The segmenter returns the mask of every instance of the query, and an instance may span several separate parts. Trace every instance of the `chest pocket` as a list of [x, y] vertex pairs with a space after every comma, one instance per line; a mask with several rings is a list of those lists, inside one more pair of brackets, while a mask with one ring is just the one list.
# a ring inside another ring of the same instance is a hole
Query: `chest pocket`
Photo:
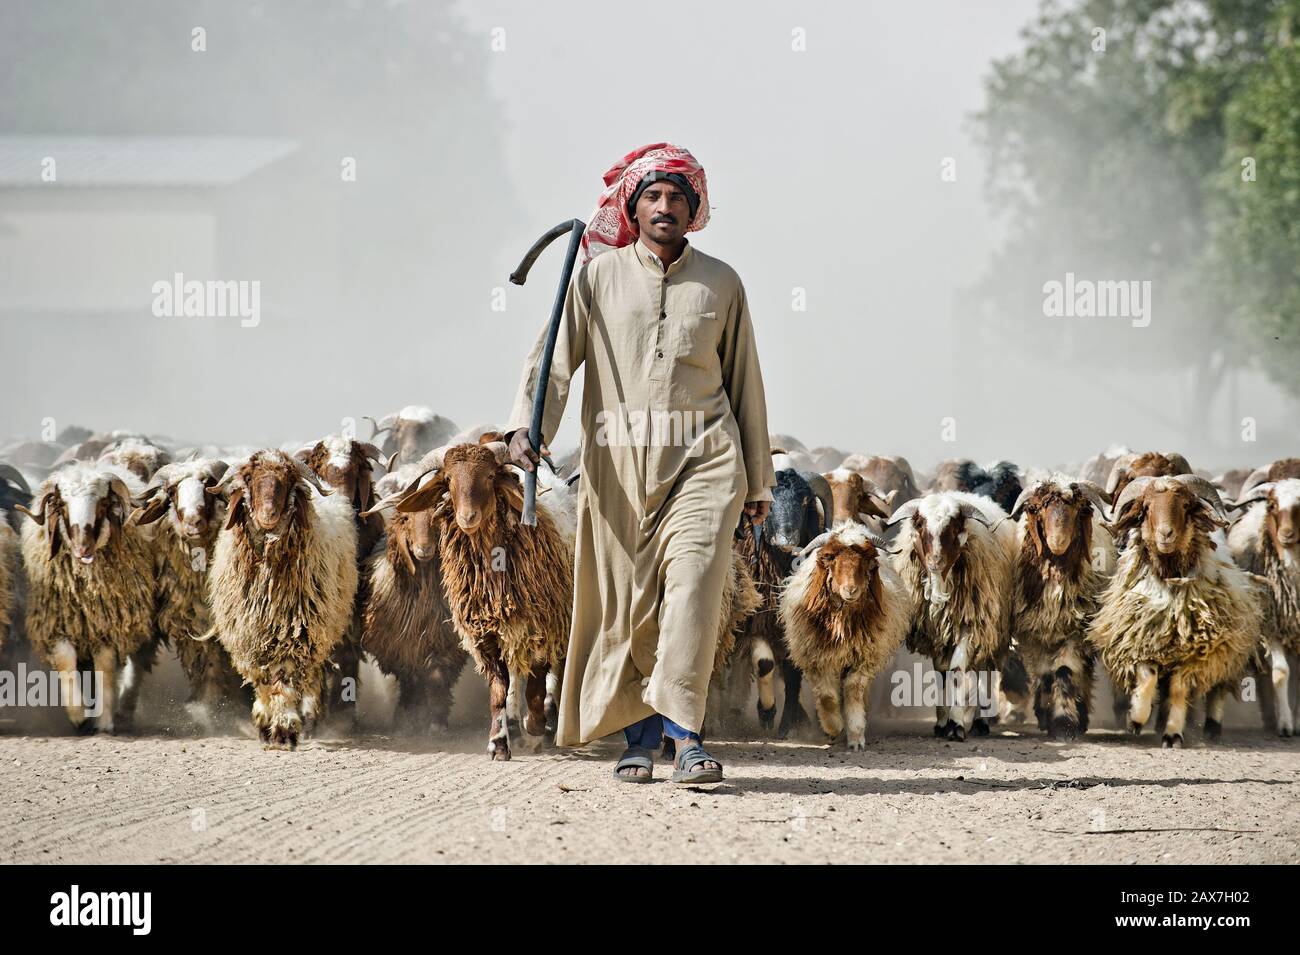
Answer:
[[705, 312], [687, 312], [669, 316], [665, 319], [667, 354], [674, 364], [683, 364], [703, 368], [710, 368], [717, 364], [717, 349], [721, 325], [715, 311]]

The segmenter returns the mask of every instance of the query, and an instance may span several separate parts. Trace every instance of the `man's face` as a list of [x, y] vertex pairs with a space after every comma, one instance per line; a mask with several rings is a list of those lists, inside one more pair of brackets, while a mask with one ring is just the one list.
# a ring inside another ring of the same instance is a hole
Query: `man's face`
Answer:
[[684, 238], [691, 219], [690, 208], [685, 194], [680, 187], [669, 181], [658, 181], [650, 184], [640, 195], [635, 206], [636, 220], [641, 236], [661, 244], [670, 245]]

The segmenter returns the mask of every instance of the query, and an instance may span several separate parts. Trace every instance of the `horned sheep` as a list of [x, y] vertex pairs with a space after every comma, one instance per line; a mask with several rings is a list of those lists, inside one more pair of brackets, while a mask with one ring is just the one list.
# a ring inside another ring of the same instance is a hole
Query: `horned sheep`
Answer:
[[1014, 527], [1003, 510], [991, 500], [961, 491], [937, 492], [905, 504], [893, 514], [886, 528], [898, 528], [898, 551], [894, 564], [911, 597], [911, 620], [907, 648], [930, 658], [935, 669], [948, 675], [944, 698], [936, 710], [935, 735], [963, 741], [969, 733], [988, 734], [987, 721], [977, 714], [976, 688], [971, 674], [998, 671], [1010, 646], [1011, 569], [1014, 556]]
[[1207, 736], [1213, 736], [1222, 719], [1227, 687], [1237, 681], [1257, 647], [1262, 621], [1261, 601], [1251, 577], [1217, 552], [1210, 535], [1223, 525], [1221, 502], [1212, 484], [1197, 475], [1186, 474], [1162, 477], [1137, 477], [1128, 483], [1112, 507], [1113, 527], [1128, 540], [1087, 635], [1116, 686], [1129, 696], [1129, 732], [1137, 734], [1149, 717], [1159, 679], [1168, 678], [1168, 714], [1161, 743], [1165, 748], [1181, 748], [1189, 697], [1207, 693]]
[[781, 594], [780, 609], [790, 656], [810, 681], [820, 726], [832, 741], [843, 731], [850, 751], [865, 748], [868, 710], [867, 697], [874, 677], [887, 665], [906, 637], [909, 619], [907, 595], [888, 559], [885, 543], [857, 522], [844, 522], [812, 541], [802, 552], [802, 560]]
[[1057, 474], [1025, 489], [1014, 503], [1010, 517], [1017, 522], [1017, 554], [1013, 577], [1012, 630], [1014, 644], [1025, 665], [1038, 726], [1052, 736], [1070, 739], [1088, 730], [1095, 653], [1086, 640], [1087, 629], [1100, 606], [1100, 595], [1116, 562], [1115, 546], [1105, 523], [1106, 509], [1100, 488], [1089, 482]]
[[[154, 600], [153, 548], [141, 529], [129, 521], [133, 498], [143, 487], [130, 471], [76, 461], [58, 470], [41, 483], [32, 510], [18, 504], [18, 509], [32, 519], [22, 529], [22, 553], [29, 594], [26, 621], [28, 638], [35, 652], [58, 672], [65, 709], [73, 725], [109, 734], [131, 715], [119, 709], [119, 697], [130, 694], [137, 675], [129, 657], [152, 637]], [[91, 669], [103, 676], [97, 702], [82, 696], [77, 671]], [[98, 706], [98, 713], [88, 717], [86, 705]]]
[[323, 667], [350, 625], [357, 586], [356, 527], [351, 505], [342, 495], [327, 491], [307, 465], [280, 451], [262, 450], [226, 473], [216, 491], [227, 500], [228, 516], [216, 542], [208, 585], [216, 633], [240, 674], [253, 688], [252, 720], [267, 747], [292, 749], [319, 715]]
[[420, 475], [406, 489], [381, 501], [376, 509], [395, 507], [400, 515], [433, 509], [445, 596], [462, 643], [488, 683], [490, 716], [488, 755], [495, 760], [511, 759], [508, 696], [512, 672], [524, 682], [527, 711], [524, 726], [528, 734], [553, 739], [558, 715], [554, 674], [558, 672], [567, 651], [573, 597], [574, 523], [572, 501], [561, 500], [563, 482], [538, 497], [537, 526], [527, 529], [520, 523], [523, 495], [518, 470], [509, 463], [509, 449], [498, 433], [487, 433], [479, 444], [459, 443], [433, 450], [420, 461]]

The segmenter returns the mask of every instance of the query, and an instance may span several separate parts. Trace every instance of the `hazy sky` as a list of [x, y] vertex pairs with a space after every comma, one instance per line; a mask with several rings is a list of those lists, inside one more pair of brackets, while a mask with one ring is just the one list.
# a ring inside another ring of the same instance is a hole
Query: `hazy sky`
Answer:
[[[1014, 51], [1037, 0], [835, 3], [712, 2], [657, 11], [645, 3], [476, 1], [451, 8], [460, 29], [438, 33], [436, 50], [485, 80], [488, 93], [418, 89], [399, 38], [386, 50], [357, 50], [357, 69], [381, 67], [403, 97], [350, 104], [335, 117], [315, 86], [311, 23], [276, 35], [286, 66], [258, 63], [283, 116], [309, 100], [331, 130], [328, 141], [304, 142], [287, 161], [326, 174], [268, 198], [252, 220], [220, 225], [222, 279], [267, 276], [266, 320], [257, 332], [161, 332], [142, 281], [130, 315], [80, 341], [77, 324], [52, 317], [15, 322], [0, 304], [13, 382], [0, 413], [0, 435], [35, 435], [46, 414], [98, 428], [127, 427], [225, 443], [284, 441], [338, 430], [340, 420], [425, 402], [464, 426], [501, 419], [509, 410], [522, 360], [549, 309], [562, 252], [554, 246], [523, 290], [505, 283], [521, 252], [549, 225], [592, 212], [604, 169], [633, 147], [665, 139], [691, 148], [710, 178], [711, 223], [691, 241], [735, 267], [746, 286], [763, 362], [771, 430], [851, 450], [906, 454], [922, 467], [955, 455], [1047, 465], [1082, 459], [1114, 441], [1220, 459], [1236, 407], [1216, 407], [1213, 422], [1187, 422], [1178, 412], [1186, 381], [1122, 378], [1035, 360], [1033, 342], [960, 347], [961, 298], [997, 248], [1000, 228], [983, 196], [984, 168], [968, 132], [990, 61]], [[203, 18], [201, 2], [141, 35], [141, 45], [176, 44], [176, 90], [163, 83], [129, 101], [151, 131], [150, 101], [181, 95], [206, 61], [188, 54], [189, 23]], [[159, 220], [100, 221], [102, 258], [158, 242]], [[410, 168], [398, 147], [382, 148], [386, 122], [396, 132], [427, 131], [446, 151], [431, 167]], [[312, 216], [335, 201], [339, 154], [358, 154], [361, 174], [341, 212], [324, 222]], [[24, 244], [34, 198], [7, 221], [0, 187], [0, 243]], [[1235, 394], [1248, 407], [1282, 406], [1272, 388], [1247, 375]], [[367, 205], [376, 171], [420, 201]], [[243, 130], [236, 110], [221, 117], [221, 132], [276, 138], [275, 124]], [[210, 57], [246, 57], [232, 32], [210, 36]], [[1157, 389], [1160, 415], [1130, 412], [1126, 394]], [[88, 281], [71, 267], [55, 274], [60, 302]], [[237, 254], [244, 239], [272, 236], [266, 262]], [[420, 102], [460, 98], [451, 118], [433, 119]], [[57, 44], [40, 61], [54, 86], [65, 70]], [[63, 194], [55, 211], [112, 200]], [[557, 447], [575, 442], [576, 393]], [[113, 80], [129, 83], [133, 50], [127, 45]], [[356, 224], [383, 235], [348, 247]], [[360, 2], [321, 8], [372, 15]], [[957, 441], [940, 440], [947, 418], [955, 419]], [[940, 179], [946, 158], [955, 160], [956, 182]], [[1034, 335], [1059, 333], [1030, 315]], [[796, 288], [806, 295], [806, 311], [792, 309]], [[416, 287], [423, 273], [437, 276], [436, 288]], [[1053, 402], [1073, 409], [1064, 426]], [[364, 118], [369, 139], [350, 135]], [[506, 310], [492, 308], [504, 288]], [[160, 118], [156, 134], [174, 133]]]

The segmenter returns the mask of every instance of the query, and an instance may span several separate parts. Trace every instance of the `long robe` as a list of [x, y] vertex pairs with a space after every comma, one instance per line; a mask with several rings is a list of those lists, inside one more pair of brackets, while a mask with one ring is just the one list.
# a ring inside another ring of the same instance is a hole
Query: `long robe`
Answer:
[[[585, 365], [582, 456], [572, 627], [561, 696], [557, 743], [571, 747], [607, 735], [656, 712], [693, 731], [700, 731], [714, 658], [723, 583], [730, 564], [732, 535], [745, 502], [770, 500], [775, 477], [770, 457], [764, 389], [744, 288], [732, 268], [688, 245], [668, 269], [639, 241], [595, 257], [578, 271], [569, 287], [552, 365], [542, 432], [545, 441], [555, 437], [575, 371]], [[508, 428], [528, 428], [546, 332], [544, 327], [527, 361]]]

